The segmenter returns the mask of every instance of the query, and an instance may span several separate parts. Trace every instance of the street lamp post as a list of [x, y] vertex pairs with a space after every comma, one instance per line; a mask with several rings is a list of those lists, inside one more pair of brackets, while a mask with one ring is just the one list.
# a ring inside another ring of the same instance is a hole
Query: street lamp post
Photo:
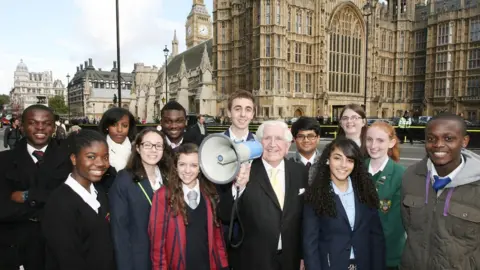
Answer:
[[167, 62], [169, 50], [168, 49], [166, 44], [165, 46], [164, 52], [165, 60], [165, 94], [166, 102], [168, 102], [168, 80], [167, 75], [168, 77], [167, 70]]
[[362, 7], [365, 18], [366, 16], [366, 20], [365, 41], [365, 68], [364, 89], [364, 106], [365, 112], [367, 109], [367, 86], [368, 66], [368, 48], [369, 28], [369, 18], [372, 14], [372, 7], [371, 0], [367, 0], [366, 4]]
[[93, 122], [95, 123], [96, 116], [95, 115], [95, 103], [91, 104], [93, 105]]
[[66, 79], [67, 77], [67, 98], [68, 114], [68, 118], [70, 124], [70, 116], [71, 118], [70, 109], [70, 101], [69, 88], [69, 84], [70, 76], [67, 72]]
[[118, 107], [121, 107], [121, 71], [120, 52], [120, 44], [119, 17], [119, 0], [116, 0], [116, 31], [117, 59], [118, 66], [117, 69], [117, 74], [118, 94]]

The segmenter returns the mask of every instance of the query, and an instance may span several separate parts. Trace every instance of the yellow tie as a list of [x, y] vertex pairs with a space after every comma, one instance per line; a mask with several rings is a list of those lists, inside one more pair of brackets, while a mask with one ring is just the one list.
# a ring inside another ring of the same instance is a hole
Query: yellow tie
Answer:
[[284, 192], [281, 185], [280, 181], [277, 176], [278, 174], [278, 169], [272, 167], [270, 177], [271, 184], [273, 188], [279, 202], [281, 208], [283, 211], [284, 199]]

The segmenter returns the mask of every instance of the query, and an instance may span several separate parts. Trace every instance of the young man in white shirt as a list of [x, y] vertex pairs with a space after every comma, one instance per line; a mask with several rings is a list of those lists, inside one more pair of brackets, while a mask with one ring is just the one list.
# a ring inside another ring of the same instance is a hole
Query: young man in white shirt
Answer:
[[317, 162], [320, 157], [320, 152], [317, 148], [320, 138], [321, 129], [319, 123], [315, 118], [311, 117], [301, 117], [292, 125], [291, 130], [297, 149], [295, 156], [290, 159], [298, 163], [301, 163], [306, 166], [309, 171], [309, 176], [308, 183], [311, 184], [313, 180], [315, 170], [313, 165]]

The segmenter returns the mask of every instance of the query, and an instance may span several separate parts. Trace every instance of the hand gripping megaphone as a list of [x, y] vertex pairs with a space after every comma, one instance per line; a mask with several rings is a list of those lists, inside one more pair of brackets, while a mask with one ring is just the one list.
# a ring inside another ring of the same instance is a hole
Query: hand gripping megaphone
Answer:
[[256, 141], [245, 141], [237, 143], [232, 141], [230, 138], [222, 134], [211, 134], [204, 139], [199, 149], [199, 161], [201, 169], [205, 177], [215, 184], [226, 184], [232, 182], [236, 177], [240, 169], [241, 164], [260, 157], [262, 155], [263, 151], [262, 145]]

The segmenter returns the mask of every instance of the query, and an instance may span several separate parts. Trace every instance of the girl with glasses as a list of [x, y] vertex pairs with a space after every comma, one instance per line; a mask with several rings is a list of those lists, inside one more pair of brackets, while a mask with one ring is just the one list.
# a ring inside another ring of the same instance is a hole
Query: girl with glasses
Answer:
[[339, 118], [338, 137], [345, 137], [354, 141], [360, 148], [363, 155], [367, 157], [367, 153], [365, 145], [365, 136], [367, 128], [366, 115], [364, 109], [360, 105], [356, 104], [349, 104], [344, 107], [340, 114]]
[[175, 149], [175, 166], [170, 169], [168, 186], [162, 187], [154, 196], [149, 225], [149, 231], [151, 246], [152, 269], [205, 270], [228, 270], [228, 262], [221, 227], [217, 215], [218, 196], [214, 184], [205, 179], [200, 171], [198, 155], [198, 147], [194, 144], [188, 143], [181, 145]]
[[150, 257], [150, 244], [148, 234], [148, 223], [153, 195], [160, 187], [167, 184], [167, 179], [168, 169], [172, 166], [170, 148], [167, 147], [165, 137], [163, 133], [153, 128], [146, 128], [139, 133], [136, 138], [132, 147], [132, 153], [124, 170], [119, 172], [110, 190], [109, 195], [111, 210], [111, 226], [117, 264], [117, 270], [148, 270], [152, 269]]

